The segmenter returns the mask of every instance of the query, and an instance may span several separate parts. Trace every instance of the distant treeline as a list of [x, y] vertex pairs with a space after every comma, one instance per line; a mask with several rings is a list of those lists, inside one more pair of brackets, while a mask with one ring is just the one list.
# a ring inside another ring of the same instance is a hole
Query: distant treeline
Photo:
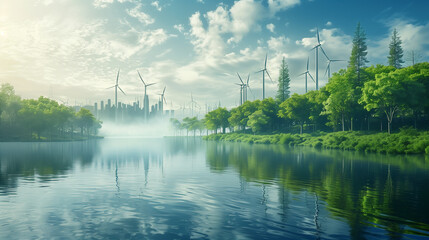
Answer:
[[45, 97], [41, 97], [37, 100], [33, 99], [27, 99], [23, 100], [15, 94], [14, 89], [10, 84], [2, 84], [0, 91], [0, 140], [5, 141], [12, 141], [51, 140], [65, 140], [89, 138], [91, 135], [95, 135], [101, 126], [101, 122], [98, 121], [88, 109], [82, 108], [77, 112], [72, 108], [58, 103]]

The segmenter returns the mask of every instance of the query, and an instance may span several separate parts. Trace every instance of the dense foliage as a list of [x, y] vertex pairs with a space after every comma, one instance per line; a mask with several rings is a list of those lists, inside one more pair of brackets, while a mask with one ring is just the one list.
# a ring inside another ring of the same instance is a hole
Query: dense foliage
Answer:
[[[100, 123], [89, 110], [82, 108], [76, 113], [73, 108], [58, 104], [57, 102], [44, 97], [37, 99], [27, 99], [23, 100], [15, 94], [13, 87], [8, 84], [3, 84], [0, 89], [0, 140], [6, 141], [17, 140], [51, 140], [82, 139], [84, 136], [88, 138], [91, 134], [96, 134], [97, 129], [101, 127]], [[80, 129], [80, 136], [76, 136], [75, 130]]]

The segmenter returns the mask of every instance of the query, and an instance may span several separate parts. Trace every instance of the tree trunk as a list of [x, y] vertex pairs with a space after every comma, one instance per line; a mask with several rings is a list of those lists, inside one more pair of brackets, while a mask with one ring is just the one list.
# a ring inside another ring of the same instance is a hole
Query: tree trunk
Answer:
[[350, 120], [351, 120], [350, 126], [350, 130], [353, 131], [353, 118], [352, 116]]
[[303, 130], [303, 123], [301, 123], [300, 126], [300, 133], [302, 136]]
[[344, 114], [342, 114], [342, 131], [345, 131], [344, 116]]
[[391, 133], [391, 121], [388, 120], [388, 132], [390, 136]]
[[367, 130], [370, 131], [370, 114], [368, 114], [367, 121], [368, 127], [367, 125]]

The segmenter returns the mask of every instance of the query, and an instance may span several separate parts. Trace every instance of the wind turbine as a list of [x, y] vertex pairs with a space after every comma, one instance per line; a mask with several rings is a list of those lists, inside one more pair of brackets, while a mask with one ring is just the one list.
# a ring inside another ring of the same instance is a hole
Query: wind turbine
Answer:
[[309, 71], [309, 58], [308, 56], [307, 63], [307, 67], [305, 72], [300, 74], [299, 76], [306, 74], [305, 75], [305, 93], [307, 93], [307, 75], [309, 75], [313, 81], [314, 83], [314, 80]]
[[165, 94], [166, 86], [165, 86], [163, 90], [162, 94], [157, 94], [161, 96], [161, 99], [159, 103], [161, 114], [163, 113], [163, 106], [164, 102], [167, 103], [164, 95]]
[[147, 88], [152, 85], [157, 84], [155, 83], [146, 84], [140, 74], [138, 70], [137, 69], [138, 74], [140, 78], [140, 79], [144, 85], [145, 86], [144, 97], [144, 101], [143, 105], [144, 111], [144, 116], [146, 119], [149, 114], [149, 101], [147, 93]]
[[267, 73], [267, 74], [271, 80], [272, 82], [272, 79], [267, 69], [267, 53], [266, 55], [264, 66], [264, 68], [256, 72], [257, 73], [262, 72], [263, 74], [263, 99], [265, 99], [265, 73]]
[[237, 71], [237, 74], [239, 78], [239, 79], [241, 82], [241, 84], [237, 83], [234, 84], [241, 86], [240, 87], [240, 105], [242, 105], [244, 101], [243, 90], [246, 85], [242, 80], [241, 77]]
[[320, 44], [320, 39], [318, 30], [316, 27], [316, 32], [317, 42], [316, 46], [314, 46], [311, 50], [315, 49], [315, 63], [316, 67], [315, 71], [316, 83], [316, 90], [320, 89], [319, 88], [318, 75], [318, 59], [319, 61], [318, 52], [318, 48], [320, 48], [327, 59], [329, 59], [326, 54], [322, 47], [321, 42]]
[[120, 88], [118, 81], [119, 81], [119, 76], [120, 70], [119, 68], [117, 75], [116, 83], [115, 85], [108, 88], [106, 89], [115, 88], [115, 120], [117, 120], [117, 114], [118, 104], [117, 97], [118, 87], [120, 91], [125, 95], [126, 95], [124, 91]]
[[344, 61], [346, 60], [329, 59], [328, 57], [327, 63], [327, 67], [325, 71], [325, 77], [327, 73], [328, 77], [329, 80], [331, 76], [331, 74], [330, 76], [331, 70], [330, 65], [331, 67], [331, 62], [335, 62]]

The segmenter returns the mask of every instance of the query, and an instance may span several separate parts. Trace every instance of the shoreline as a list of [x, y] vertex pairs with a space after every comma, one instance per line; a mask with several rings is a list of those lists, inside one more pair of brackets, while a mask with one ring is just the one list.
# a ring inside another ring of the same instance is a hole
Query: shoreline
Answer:
[[293, 146], [308, 146], [316, 148], [350, 150], [356, 151], [377, 153], [398, 154], [429, 154], [429, 131], [419, 131], [412, 129], [405, 129], [397, 133], [393, 133], [389, 135], [388, 133], [374, 133], [358, 131], [334, 132], [330, 133], [322, 132], [298, 134], [282, 133], [275, 134], [257, 135], [242, 133], [211, 134], [203, 137], [203, 140], [234, 142], [240, 142], [260, 144], [279, 144]]

